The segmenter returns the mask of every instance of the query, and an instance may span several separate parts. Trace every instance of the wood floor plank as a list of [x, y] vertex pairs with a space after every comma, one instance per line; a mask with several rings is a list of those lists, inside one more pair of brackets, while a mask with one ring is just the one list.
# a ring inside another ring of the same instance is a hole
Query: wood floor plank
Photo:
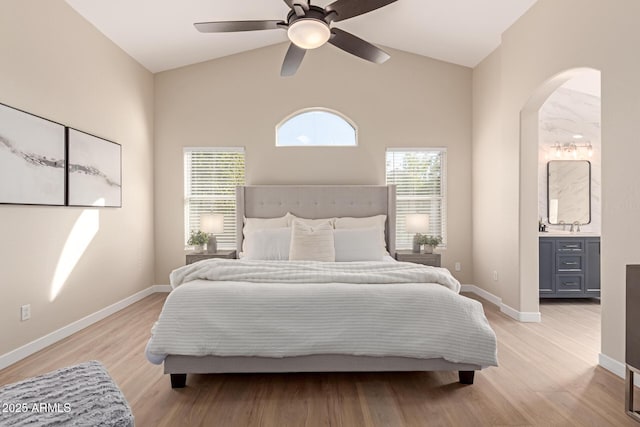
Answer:
[[150, 364], [143, 354], [153, 324], [161, 311], [166, 294], [155, 294], [27, 358], [0, 372], [0, 386], [56, 369], [89, 360], [99, 360], [104, 364], [129, 401], [138, 427], [154, 426], [257, 426], [353, 427], [403, 426], [638, 426], [624, 412], [624, 381], [597, 365], [597, 356], [600, 349], [600, 307], [597, 301], [554, 301], [541, 303], [542, 323], [519, 323], [501, 313], [496, 307], [483, 301], [487, 317], [498, 337], [499, 367], [486, 369], [476, 374], [475, 385], [469, 386], [459, 385], [456, 372], [255, 374], [189, 375], [185, 389], [171, 389], [168, 376], [163, 375], [162, 367]]

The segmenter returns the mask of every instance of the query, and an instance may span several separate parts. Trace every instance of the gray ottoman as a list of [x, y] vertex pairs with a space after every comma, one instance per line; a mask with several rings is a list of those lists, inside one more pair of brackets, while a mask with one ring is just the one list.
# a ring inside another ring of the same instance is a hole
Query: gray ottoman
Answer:
[[134, 425], [133, 415], [127, 402], [119, 388], [113, 382], [106, 369], [100, 362], [92, 361], [61, 369], [0, 388], [0, 426], [108, 426], [129, 427]]

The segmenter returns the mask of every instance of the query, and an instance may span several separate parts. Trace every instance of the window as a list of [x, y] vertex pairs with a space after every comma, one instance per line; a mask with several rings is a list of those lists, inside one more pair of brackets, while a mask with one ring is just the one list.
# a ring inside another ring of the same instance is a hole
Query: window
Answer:
[[387, 149], [386, 156], [386, 184], [396, 184], [397, 193], [396, 248], [401, 249], [407, 249], [412, 247], [413, 234], [405, 231], [405, 219], [407, 214], [414, 213], [425, 213], [429, 215], [429, 230], [428, 235], [442, 236], [443, 240], [441, 246], [446, 246], [446, 149], [442, 148], [422, 149], [392, 149]]
[[277, 126], [276, 131], [276, 146], [280, 147], [293, 146], [357, 146], [357, 131], [354, 124], [345, 117], [336, 112], [325, 109], [315, 108], [303, 110], [286, 119]]
[[189, 236], [190, 231], [200, 229], [200, 215], [204, 213], [224, 214], [224, 234], [216, 235], [219, 249], [234, 249], [236, 242], [236, 186], [245, 184], [245, 154], [243, 148], [184, 148], [185, 196], [185, 246]]

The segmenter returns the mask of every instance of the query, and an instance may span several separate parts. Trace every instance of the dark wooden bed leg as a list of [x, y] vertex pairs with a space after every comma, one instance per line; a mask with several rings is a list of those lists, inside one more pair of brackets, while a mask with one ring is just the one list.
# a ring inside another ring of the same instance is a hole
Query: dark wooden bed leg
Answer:
[[172, 374], [174, 373], [170, 374], [171, 382], [171, 387], [174, 388], [184, 388], [186, 384], [186, 380], [187, 374]]
[[469, 385], [473, 384], [475, 371], [459, 371], [459, 382], [462, 384], [467, 384]]

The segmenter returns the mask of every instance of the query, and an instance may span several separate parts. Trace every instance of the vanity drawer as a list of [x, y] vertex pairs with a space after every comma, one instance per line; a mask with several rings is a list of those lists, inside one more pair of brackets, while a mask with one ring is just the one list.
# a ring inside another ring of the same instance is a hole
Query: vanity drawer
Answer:
[[557, 252], [566, 253], [582, 253], [584, 250], [584, 240], [575, 238], [573, 239], [557, 240]]
[[557, 255], [556, 266], [556, 272], [572, 272], [583, 271], [583, 256], [579, 255]]
[[556, 275], [556, 291], [559, 293], [583, 293], [583, 275]]

